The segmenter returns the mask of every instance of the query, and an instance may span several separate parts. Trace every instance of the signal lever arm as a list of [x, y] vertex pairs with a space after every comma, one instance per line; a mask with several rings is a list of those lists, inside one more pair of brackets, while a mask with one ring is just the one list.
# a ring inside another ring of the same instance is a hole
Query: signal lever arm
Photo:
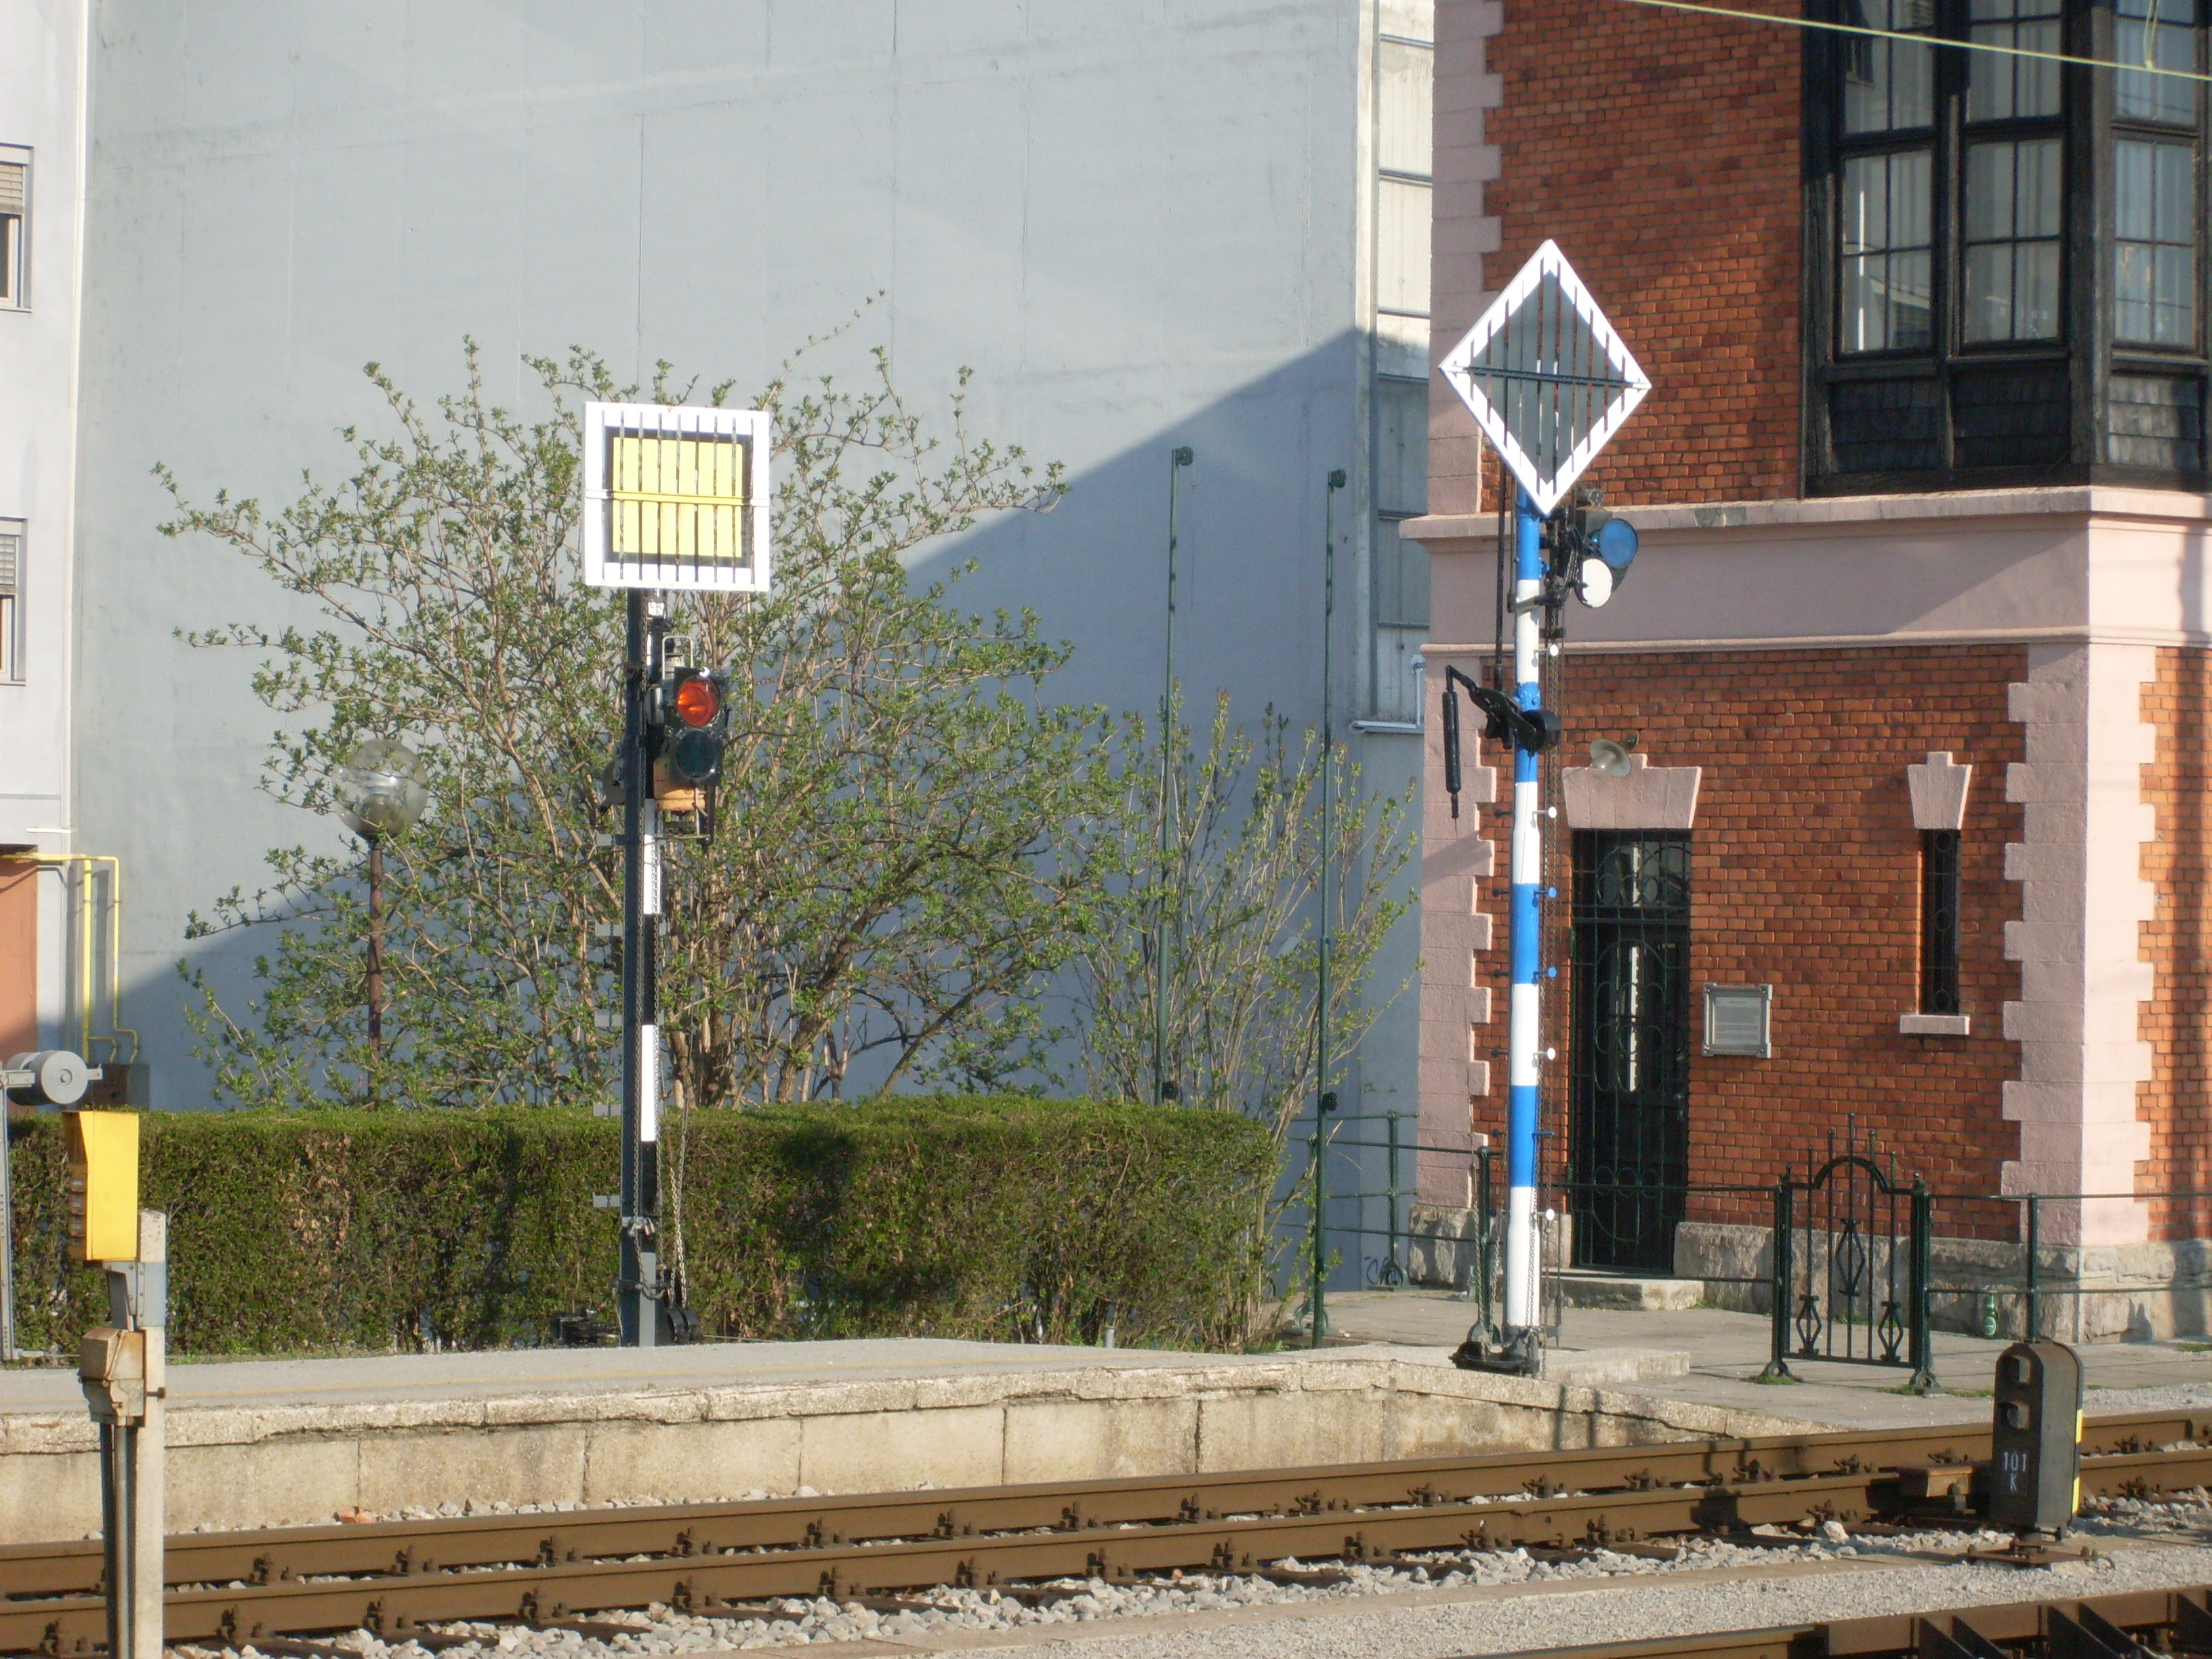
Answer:
[[1462, 687], [1485, 717], [1484, 737], [1490, 741], [1509, 742], [1517, 750], [1538, 755], [1559, 744], [1564, 726], [1556, 712], [1547, 708], [1524, 709], [1498, 689], [1480, 684], [1455, 665], [1447, 665], [1443, 698], [1443, 750], [1445, 785], [1451, 804], [1451, 817], [1458, 818], [1462, 778], [1460, 744], [1458, 693]]

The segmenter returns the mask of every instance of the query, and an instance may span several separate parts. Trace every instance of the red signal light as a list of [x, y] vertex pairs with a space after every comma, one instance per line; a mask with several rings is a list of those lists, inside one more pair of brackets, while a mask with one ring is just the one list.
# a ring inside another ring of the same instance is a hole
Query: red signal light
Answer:
[[684, 680], [676, 690], [673, 701], [676, 712], [685, 725], [695, 728], [708, 726], [720, 713], [721, 700], [716, 689], [709, 679], [702, 676]]

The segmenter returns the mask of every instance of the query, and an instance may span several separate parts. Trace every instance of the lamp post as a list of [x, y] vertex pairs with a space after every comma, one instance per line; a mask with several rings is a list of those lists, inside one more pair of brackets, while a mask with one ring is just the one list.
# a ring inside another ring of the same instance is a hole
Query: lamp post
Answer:
[[383, 839], [404, 832], [417, 822], [428, 804], [428, 793], [418, 775], [420, 757], [396, 739], [375, 737], [356, 746], [336, 775], [336, 790], [341, 818], [367, 843], [369, 897], [367, 967], [368, 1026], [372, 1062], [382, 1058], [383, 969]]
[[1178, 484], [1181, 471], [1192, 465], [1195, 455], [1189, 446], [1179, 446], [1171, 450], [1168, 513], [1167, 577], [1164, 683], [1160, 728], [1161, 759], [1158, 826], [1158, 860], [1160, 887], [1153, 927], [1153, 1023], [1152, 1063], [1154, 1104], [1162, 1104], [1180, 1095], [1176, 1082], [1167, 1075], [1167, 923], [1165, 906], [1170, 863], [1170, 811], [1173, 778], [1170, 735], [1174, 714], [1176, 688], [1175, 665], [1178, 536], [1177, 519]]

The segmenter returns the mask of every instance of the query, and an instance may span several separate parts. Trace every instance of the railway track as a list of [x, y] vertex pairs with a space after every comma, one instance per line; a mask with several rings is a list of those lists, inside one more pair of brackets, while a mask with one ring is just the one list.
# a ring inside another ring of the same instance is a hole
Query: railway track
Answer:
[[2152, 1655], [2212, 1656], [2212, 1587], [2201, 1587], [2018, 1602], [1941, 1611], [1540, 1650], [1525, 1659], [2008, 1659], [2014, 1654], [2033, 1653], [2051, 1659], [2149, 1659]]
[[[705, 1613], [771, 1597], [866, 1595], [943, 1584], [1012, 1587], [1070, 1575], [1123, 1581], [1150, 1571], [1254, 1571], [1285, 1558], [1377, 1562], [1412, 1551], [1641, 1547], [1672, 1534], [1741, 1534], [1753, 1527], [1830, 1517], [1852, 1522], [1967, 1516], [1973, 1466], [1990, 1454], [1987, 1429], [1950, 1427], [1737, 1439], [1063, 1484], [175, 1535], [167, 1541], [167, 1632], [170, 1640], [225, 1642], [362, 1627], [395, 1638], [449, 1620], [545, 1622], [653, 1603]], [[0, 1547], [0, 1653], [88, 1654], [106, 1633], [97, 1540]], [[2142, 1496], [2212, 1484], [2212, 1413], [2155, 1413], [2093, 1419], [2084, 1432], [2083, 1496]]]

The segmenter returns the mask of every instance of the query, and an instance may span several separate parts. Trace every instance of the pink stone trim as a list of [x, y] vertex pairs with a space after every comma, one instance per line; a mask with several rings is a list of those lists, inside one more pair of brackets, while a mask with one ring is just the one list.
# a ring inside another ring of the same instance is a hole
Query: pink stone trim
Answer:
[[1702, 775], [1701, 767], [1650, 768], [1644, 754], [1630, 752], [1631, 774], [1624, 779], [1608, 776], [1592, 767], [1563, 768], [1560, 773], [1565, 817], [1570, 828], [1579, 830], [1686, 830], [1693, 829]]
[[1962, 830], [1966, 799], [1973, 770], [1972, 765], [1954, 764], [1950, 751], [1929, 751], [1925, 763], [1909, 765], [1905, 769], [1915, 827], [1918, 830]]
[[[2135, 644], [2032, 646], [2027, 681], [2010, 687], [2011, 717], [2025, 725], [2025, 761], [2008, 768], [2007, 799], [2024, 806], [2024, 839], [2006, 848], [2006, 877], [2022, 883], [2021, 920], [2006, 924], [2005, 956], [2021, 963], [2021, 998], [2003, 1005], [2003, 1035], [2021, 1045], [2020, 1079], [2004, 1085], [2004, 1116], [2021, 1124], [2020, 1158], [2003, 1167], [2007, 1192], [2120, 1194], [2136, 1190], [2135, 1165], [2149, 1153], [2149, 1127], [2137, 1118], [2138, 1085], [2151, 1076], [2151, 1048], [2139, 1037], [2139, 1014], [2153, 992], [2153, 966], [2142, 958], [2139, 927], [2154, 914], [2154, 890], [2141, 875], [2142, 848], [2155, 832], [2154, 810], [2142, 799], [2142, 769], [2154, 758], [2155, 732], [2141, 719], [2142, 689], [2155, 677], [2156, 649]], [[2139, 1242], [2148, 1237], [2147, 1207], [2130, 1199], [2046, 1210], [2045, 1236], [2051, 1243], [2100, 1245]], [[2063, 1237], [2080, 1209], [2080, 1237]]]

